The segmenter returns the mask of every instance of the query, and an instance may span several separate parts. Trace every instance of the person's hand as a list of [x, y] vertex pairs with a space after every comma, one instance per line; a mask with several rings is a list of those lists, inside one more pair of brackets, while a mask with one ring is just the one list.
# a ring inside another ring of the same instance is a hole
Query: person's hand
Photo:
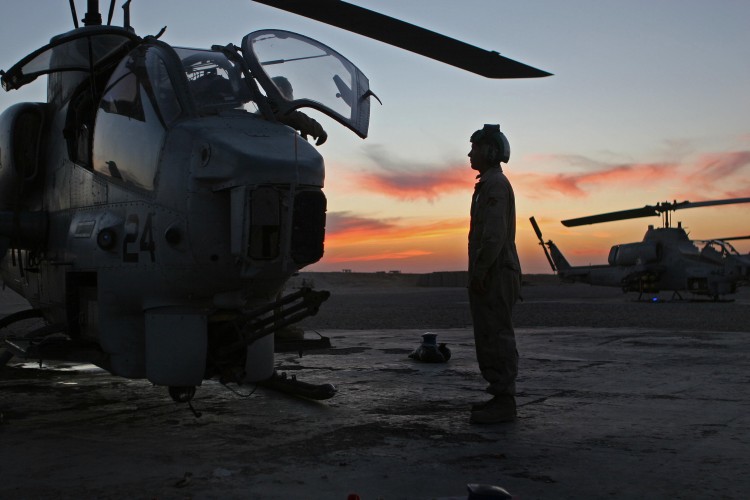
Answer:
[[327, 138], [328, 137], [326, 132], [321, 128], [321, 133], [317, 138], [316, 145], [319, 146], [326, 142]]
[[294, 128], [300, 132], [301, 137], [307, 140], [308, 135], [316, 139], [316, 145], [319, 146], [326, 142], [328, 136], [324, 129], [317, 121], [303, 113], [296, 110], [283, 115], [277, 115], [277, 117], [281, 122]]
[[327, 138], [327, 134], [321, 125], [314, 119], [310, 118], [310, 124], [309, 128], [305, 132], [312, 136], [312, 137], [316, 139], [316, 145], [319, 146], [326, 142]]

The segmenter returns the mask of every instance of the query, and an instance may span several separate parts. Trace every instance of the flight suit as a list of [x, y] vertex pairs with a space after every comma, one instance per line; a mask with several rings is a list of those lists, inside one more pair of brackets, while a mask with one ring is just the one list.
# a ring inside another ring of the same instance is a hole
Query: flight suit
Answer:
[[515, 395], [515, 382], [518, 370], [518, 356], [512, 320], [512, 309], [520, 294], [521, 269], [515, 244], [515, 200], [512, 187], [500, 167], [490, 168], [479, 176], [472, 199], [468, 248], [469, 252], [469, 282], [473, 278], [482, 279], [487, 290], [481, 294], [469, 287], [470, 308], [473, 320], [476, 353], [480, 371], [489, 384], [487, 391], [494, 395]]

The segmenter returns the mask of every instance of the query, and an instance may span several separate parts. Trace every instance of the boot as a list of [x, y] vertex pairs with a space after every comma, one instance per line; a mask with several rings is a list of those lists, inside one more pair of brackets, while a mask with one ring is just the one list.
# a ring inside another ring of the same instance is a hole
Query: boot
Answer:
[[487, 407], [491, 404], [493, 400], [492, 399], [487, 401], [482, 402], [474, 403], [471, 404], [471, 411], [483, 409]]
[[485, 403], [480, 407], [476, 409], [472, 409], [470, 422], [474, 424], [491, 424], [514, 421], [517, 415], [515, 397], [510, 395], [500, 395]]

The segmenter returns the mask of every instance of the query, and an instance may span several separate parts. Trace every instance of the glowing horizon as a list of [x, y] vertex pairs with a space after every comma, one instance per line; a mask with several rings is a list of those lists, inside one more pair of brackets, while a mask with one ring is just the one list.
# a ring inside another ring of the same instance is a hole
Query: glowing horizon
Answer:
[[[517, 203], [517, 244], [525, 273], [551, 273], [528, 221], [528, 216], [535, 215], [547, 239], [554, 238], [574, 266], [605, 262], [610, 245], [639, 241], [648, 225], [660, 226], [661, 220], [657, 217], [576, 228], [560, 227], [559, 219], [656, 204], [660, 199], [655, 195], [646, 202], [627, 205], [627, 189], [669, 194], [663, 200], [700, 201], [706, 198], [696, 197], [695, 185], [700, 185], [701, 191], [716, 194], [712, 199], [750, 197], [750, 185], [747, 174], [750, 169], [750, 150], [698, 154], [682, 160], [670, 161], [608, 164], [581, 157], [534, 157], [521, 159], [520, 173], [515, 171], [512, 164], [504, 168], [514, 187]], [[388, 270], [408, 272], [451, 271], [467, 268], [466, 243], [469, 218], [468, 210], [475, 172], [470, 171], [467, 162], [456, 161], [418, 172], [411, 172], [408, 165], [400, 169], [379, 165], [374, 169], [348, 175], [345, 184], [348, 188], [345, 196], [367, 201], [368, 212], [385, 198], [389, 203], [379, 211], [388, 217], [379, 218], [353, 210], [329, 213], [325, 257], [312, 270], [340, 270], [344, 268], [369, 272]], [[736, 225], [727, 222], [740, 222], [749, 209], [741, 204], [692, 210], [689, 214], [679, 211], [673, 215], [674, 223], [683, 220], [692, 221], [685, 227], [723, 232], [704, 237], [724, 237], [750, 234], [750, 228], [737, 232]], [[423, 205], [447, 209], [461, 205], [463, 217], [430, 218], [409, 215], [410, 209], [420, 213]], [[584, 201], [578, 210], [579, 202], [572, 200], [558, 219], [547, 214], [551, 200], [563, 197]], [[574, 173], [545, 172], [534, 165], [565, 162]], [[586, 210], [587, 201], [596, 200], [596, 207], [609, 206], [606, 210]], [[328, 196], [338, 197], [339, 185], [334, 182]], [[746, 251], [750, 243], [736, 242], [735, 246]], [[608, 205], [600, 200], [613, 192]]]

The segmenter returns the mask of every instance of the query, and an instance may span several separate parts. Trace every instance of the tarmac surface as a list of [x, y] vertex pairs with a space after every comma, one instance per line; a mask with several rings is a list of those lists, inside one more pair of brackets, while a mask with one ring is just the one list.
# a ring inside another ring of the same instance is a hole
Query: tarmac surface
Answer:
[[[317, 288], [332, 290], [332, 297], [317, 316], [302, 323], [308, 337], [329, 336], [333, 349], [304, 354], [276, 354], [277, 369], [309, 383], [334, 383], [339, 391], [331, 400], [313, 402], [250, 386], [235, 388], [242, 396], [214, 381], [206, 381], [193, 400], [199, 419], [185, 405], [172, 402], [164, 388], [154, 387], [146, 381], [120, 379], [92, 367], [20, 365], [15, 358], [0, 375], [0, 498], [174, 498], [343, 499], [355, 492], [363, 499], [466, 499], [466, 483], [500, 484], [518, 498], [748, 498], [750, 491], [750, 296], [745, 289], [731, 302], [667, 302], [636, 302], [615, 290], [542, 281], [524, 286], [524, 302], [517, 306], [515, 317], [521, 363], [518, 384], [519, 420], [509, 424], [482, 426], [469, 424], [469, 404], [488, 398], [476, 364], [465, 289], [416, 287], [408, 276], [367, 278], [310, 275]], [[424, 364], [407, 358], [428, 330], [453, 351], [446, 364]], [[5, 299], [3, 314], [13, 305]]]

